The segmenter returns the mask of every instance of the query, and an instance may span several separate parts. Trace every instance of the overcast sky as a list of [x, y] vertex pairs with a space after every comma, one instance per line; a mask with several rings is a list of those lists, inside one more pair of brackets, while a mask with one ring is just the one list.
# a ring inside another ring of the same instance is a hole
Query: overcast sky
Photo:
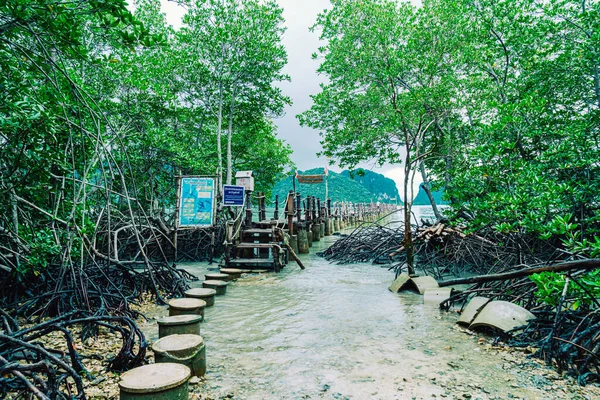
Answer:
[[[292, 98], [293, 105], [286, 108], [286, 115], [282, 118], [275, 120], [281, 138], [291, 145], [293, 152], [292, 159], [300, 170], [325, 166], [327, 162], [326, 158], [318, 158], [316, 154], [321, 150], [319, 132], [308, 128], [300, 127], [296, 115], [310, 108], [312, 103], [310, 95], [320, 92], [319, 84], [325, 80], [315, 72], [320, 62], [312, 60], [311, 55], [322, 45], [318, 38], [318, 33], [313, 33], [308, 30], [315, 22], [318, 14], [330, 6], [330, 0], [277, 0], [283, 9], [287, 30], [284, 36], [283, 40], [288, 52], [288, 64], [284, 70], [291, 78], [291, 82], [285, 82], [280, 85], [286, 95]], [[184, 13], [184, 9], [173, 2], [162, 0], [163, 10], [166, 14], [168, 22], [176, 28], [181, 25], [181, 19]], [[403, 172], [401, 166], [395, 166], [387, 165], [381, 168], [376, 168], [370, 164], [365, 164], [360, 166], [381, 173], [395, 180], [400, 190], [402, 184]], [[339, 168], [333, 166], [329, 169], [339, 172]]]

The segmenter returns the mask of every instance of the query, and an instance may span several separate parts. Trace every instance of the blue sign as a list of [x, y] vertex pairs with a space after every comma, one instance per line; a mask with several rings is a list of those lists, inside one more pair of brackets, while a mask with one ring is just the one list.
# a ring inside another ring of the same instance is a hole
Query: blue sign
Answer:
[[223, 206], [244, 206], [244, 199], [245, 191], [243, 186], [225, 185], [223, 187]]
[[180, 185], [179, 208], [179, 226], [184, 227], [210, 227], [214, 224], [216, 189], [215, 178], [209, 177], [182, 177]]

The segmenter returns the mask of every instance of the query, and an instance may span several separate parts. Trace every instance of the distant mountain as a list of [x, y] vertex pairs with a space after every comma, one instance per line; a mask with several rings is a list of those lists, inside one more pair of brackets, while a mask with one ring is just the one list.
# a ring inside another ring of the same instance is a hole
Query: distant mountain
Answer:
[[377, 196], [378, 201], [383, 202], [394, 203], [397, 201], [401, 203], [398, 190], [396, 184], [393, 180], [373, 171], [360, 169], [354, 171], [344, 170], [341, 174], [359, 183], [367, 189], [371, 193]]
[[[431, 205], [431, 204], [427, 195], [423, 188], [422, 183], [419, 188], [419, 191], [413, 202], [413, 205]], [[449, 204], [443, 200], [444, 190], [440, 190], [438, 191], [432, 191], [432, 194], [437, 205], [442, 205]]]
[[[370, 176], [365, 181], [350, 178], [346, 171], [340, 174], [335, 172], [329, 171], [328, 181], [329, 193], [329, 197], [333, 201], [366, 202], [396, 202], [390, 198], [399, 198], [397, 188], [394, 193], [390, 190], [389, 185], [385, 180], [390, 180], [379, 174], [374, 173], [364, 176]], [[301, 193], [302, 197], [309, 196], [315, 196], [325, 200], [325, 183], [313, 184], [303, 184], [296, 182], [296, 191]], [[281, 200], [293, 189], [292, 176], [280, 180], [273, 188], [272, 193], [272, 199], [278, 194]], [[316, 168], [304, 171], [299, 171], [299, 175], [315, 175], [324, 174], [324, 168]], [[381, 182], [383, 189], [377, 186], [371, 186], [374, 191], [368, 189], [368, 184], [374, 185], [374, 182]]]

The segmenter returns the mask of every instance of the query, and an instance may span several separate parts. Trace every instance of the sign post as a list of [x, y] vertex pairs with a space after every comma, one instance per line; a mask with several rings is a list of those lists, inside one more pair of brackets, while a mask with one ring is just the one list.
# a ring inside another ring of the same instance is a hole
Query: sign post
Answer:
[[214, 226], [217, 190], [217, 177], [191, 176], [185, 176], [180, 178], [178, 186], [178, 227], [199, 228], [208, 228]]
[[244, 186], [224, 185], [223, 188], [223, 206], [243, 206], [245, 198], [245, 190]]

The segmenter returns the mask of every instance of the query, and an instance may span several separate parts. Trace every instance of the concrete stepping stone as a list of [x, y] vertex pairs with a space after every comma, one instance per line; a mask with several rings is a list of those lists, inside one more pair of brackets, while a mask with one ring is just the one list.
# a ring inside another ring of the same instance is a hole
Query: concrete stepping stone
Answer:
[[469, 329], [473, 329], [484, 326], [500, 329], [505, 332], [526, 324], [530, 320], [536, 318], [531, 312], [520, 306], [506, 301], [491, 301], [484, 306], [469, 327]]
[[407, 282], [411, 280], [410, 276], [409, 275], [405, 273], [401, 273], [394, 281], [390, 286], [388, 289], [394, 293], [398, 293], [401, 289]]
[[241, 278], [242, 271], [241, 269], [231, 268], [221, 268], [220, 271], [221, 273], [229, 275], [229, 280], [233, 280]]
[[438, 306], [444, 301], [448, 299], [452, 296], [453, 288], [437, 288], [429, 288], [425, 289], [424, 294], [424, 304], [436, 305]]
[[437, 282], [433, 277], [429, 276], [411, 277], [403, 272], [392, 284], [389, 288], [389, 290], [395, 293], [405, 290], [411, 290], [423, 295], [426, 289], [438, 288], [439, 286]]
[[152, 344], [152, 348], [156, 363], [175, 363], [182, 364], [191, 369], [192, 375], [200, 377], [204, 376], [206, 372], [206, 350], [204, 341], [202, 337], [198, 335], [188, 334], [175, 334], [160, 339]]
[[411, 280], [419, 293], [423, 295], [426, 289], [436, 288], [440, 287], [439, 286], [437, 282], [433, 277], [429, 276], [423, 276], [419, 277], [411, 278]]
[[185, 294], [186, 297], [200, 299], [206, 302], [207, 307], [209, 306], [213, 306], [215, 302], [216, 290], [212, 289], [204, 288], [194, 288], [186, 291]]
[[176, 363], [163, 363], [159, 364], [151, 364], [135, 368], [128, 371], [121, 375], [119, 383], [121, 400], [151, 400], [155, 399], [182, 400], [188, 399], [188, 381], [191, 375], [191, 371], [189, 367]]
[[177, 316], [171, 316], [162, 318], [157, 321], [159, 329], [159, 339], [174, 334], [193, 334], [200, 335], [200, 322], [202, 321], [202, 317], [198, 315], [179, 315]]
[[231, 279], [229, 275], [224, 273], [208, 273], [203, 276], [205, 276], [205, 280], [215, 280], [230, 281]]
[[185, 297], [187, 298], [177, 298], [168, 300], [169, 310], [169, 316], [184, 315], [200, 315], [204, 319], [204, 311], [207, 304], [204, 300], [193, 298]]
[[204, 288], [208, 288], [213, 289], [216, 291], [216, 295], [224, 295], [226, 292], [228, 284], [228, 282], [220, 280], [207, 280], [202, 283]]
[[464, 309], [457, 323], [463, 325], [470, 325], [481, 310], [490, 300], [489, 298], [481, 296], [474, 296], [469, 302]]

